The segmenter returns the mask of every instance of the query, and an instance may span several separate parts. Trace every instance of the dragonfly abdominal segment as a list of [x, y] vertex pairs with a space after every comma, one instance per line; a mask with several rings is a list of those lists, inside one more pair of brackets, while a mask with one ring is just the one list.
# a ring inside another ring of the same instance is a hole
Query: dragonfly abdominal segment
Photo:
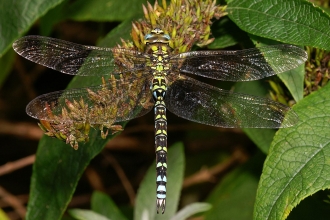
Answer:
[[173, 49], [169, 47], [170, 37], [157, 27], [145, 36], [145, 52], [118, 48], [104, 48], [80, 45], [65, 41], [41, 36], [26, 36], [14, 42], [13, 47], [18, 54], [32, 61], [67, 74], [82, 76], [99, 76], [101, 81], [98, 85], [49, 93], [37, 97], [29, 103], [26, 109], [27, 114], [41, 121], [41, 127], [45, 130], [47, 135], [64, 140], [76, 149], [79, 142], [89, 141], [88, 134], [91, 127], [101, 131], [101, 136], [105, 137], [109, 131], [116, 132], [123, 128], [115, 123], [129, 120], [143, 115], [154, 109], [155, 132], [157, 213], [160, 211], [164, 213], [166, 204], [167, 164], [167, 124], [166, 111], [168, 110], [178, 116], [193, 121], [213, 126], [228, 128], [284, 128], [292, 126], [298, 121], [298, 117], [292, 109], [282, 104], [265, 98], [227, 91], [196, 80], [185, 74], [191, 74], [218, 80], [235, 81], [244, 81], [257, 80], [293, 69], [306, 61], [307, 53], [300, 48], [292, 45], [275, 45], [236, 51], [195, 51], [178, 54], [172, 54]]

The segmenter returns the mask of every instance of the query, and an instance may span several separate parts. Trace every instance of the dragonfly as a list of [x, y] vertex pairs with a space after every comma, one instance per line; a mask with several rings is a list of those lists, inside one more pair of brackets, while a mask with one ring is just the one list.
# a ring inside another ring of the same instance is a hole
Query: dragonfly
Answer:
[[[228, 91], [207, 84], [193, 78], [193, 75], [224, 81], [246, 81], [257, 80], [284, 72], [297, 67], [305, 62], [307, 58], [307, 53], [297, 46], [282, 44], [242, 50], [230, 51], [215, 50], [211, 51], [193, 51], [176, 54], [172, 53], [173, 49], [168, 45], [172, 38], [160, 28], [155, 28], [145, 35], [145, 52], [120, 48], [106, 48], [81, 45], [57, 39], [41, 36], [24, 36], [13, 43], [13, 49], [20, 55], [29, 60], [61, 72], [67, 74], [79, 76], [97, 76], [102, 77], [102, 83], [93, 86], [49, 93], [37, 97], [29, 103], [26, 109], [28, 115], [34, 118], [45, 121], [54, 121], [57, 115], [67, 109], [72, 111], [79, 116], [56, 118], [58, 124], [65, 123], [75, 120], [93, 125], [102, 125], [110, 129], [112, 124], [132, 119], [146, 114], [154, 108], [156, 169], [156, 211], [164, 213], [166, 205], [167, 163], [167, 126], [166, 109], [180, 117], [196, 122], [212, 126], [228, 128], [285, 128], [293, 126], [299, 119], [295, 112], [290, 108], [284, 105], [266, 98]], [[69, 104], [80, 102], [81, 109], [76, 110]]]

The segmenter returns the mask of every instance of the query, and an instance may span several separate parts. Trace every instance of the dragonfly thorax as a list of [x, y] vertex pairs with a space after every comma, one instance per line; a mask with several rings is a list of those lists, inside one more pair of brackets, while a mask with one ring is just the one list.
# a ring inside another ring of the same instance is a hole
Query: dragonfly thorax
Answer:
[[159, 28], [155, 28], [150, 33], [145, 36], [145, 42], [146, 46], [145, 53], [150, 54], [149, 59], [147, 65], [150, 69], [153, 76], [151, 87], [153, 98], [156, 101], [160, 101], [164, 99], [166, 94], [167, 86], [167, 81], [166, 77], [170, 69], [169, 56], [171, 52], [171, 47], [170, 49], [169, 43], [170, 37], [166, 34]]

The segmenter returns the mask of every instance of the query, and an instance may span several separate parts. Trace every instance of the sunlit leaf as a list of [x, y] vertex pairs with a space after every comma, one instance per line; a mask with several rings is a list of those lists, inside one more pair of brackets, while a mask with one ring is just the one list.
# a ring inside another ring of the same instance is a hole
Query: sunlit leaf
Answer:
[[89, 210], [77, 209], [72, 209], [70, 210], [69, 211], [70, 215], [74, 217], [75, 219], [82, 220], [110, 220], [110, 219], [95, 212]]
[[12, 43], [30, 28], [35, 21], [46, 13], [50, 9], [61, 3], [64, 0], [46, 0], [48, 1], [40, 0], [33, 0], [29, 1], [0, 1], [0, 28], [1, 26], [0, 35], [0, 57], [11, 47]]
[[328, 30], [330, 25], [330, 17], [321, 9], [315, 6], [311, 3], [303, 0], [285, 0], [280, 1], [266, 0], [261, 1], [249, 0], [229, 0], [227, 11], [230, 18], [233, 21], [243, 30], [249, 33], [259, 36], [291, 44], [303, 45], [307, 45], [324, 49], [330, 50], [330, 35]]
[[286, 219], [292, 209], [300, 203], [305, 198], [321, 190], [330, 189], [330, 135], [329, 137], [330, 129], [330, 85], [327, 86], [313, 93], [299, 102], [294, 108], [300, 119], [297, 125], [293, 127], [279, 130], [276, 134], [273, 141], [267, 158], [264, 165], [263, 172], [258, 189], [254, 213], [254, 219]]

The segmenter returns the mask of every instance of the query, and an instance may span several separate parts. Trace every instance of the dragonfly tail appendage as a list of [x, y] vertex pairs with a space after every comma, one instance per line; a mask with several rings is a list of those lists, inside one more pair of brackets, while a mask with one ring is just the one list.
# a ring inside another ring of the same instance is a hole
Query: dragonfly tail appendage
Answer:
[[157, 188], [156, 190], [157, 194], [156, 205], [158, 214], [161, 209], [162, 215], [165, 211], [166, 203], [166, 188], [167, 178], [166, 174], [167, 170], [167, 126], [166, 111], [165, 104], [163, 100], [158, 100], [155, 104], [155, 141], [156, 163], [157, 178], [156, 180]]

